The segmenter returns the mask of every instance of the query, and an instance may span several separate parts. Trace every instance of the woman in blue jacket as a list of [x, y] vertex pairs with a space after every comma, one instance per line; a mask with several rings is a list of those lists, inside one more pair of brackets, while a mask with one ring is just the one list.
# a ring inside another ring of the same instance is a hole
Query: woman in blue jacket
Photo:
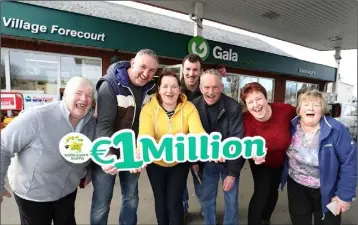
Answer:
[[[321, 92], [315, 90], [306, 92], [300, 95], [298, 102], [297, 112], [298, 116], [291, 121], [292, 135], [291, 145], [287, 151], [287, 159], [282, 178], [282, 189], [287, 181], [287, 191], [290, 217], [293, 225], [312, 225], [312, 217], [314, 214], [315, 225], [320, 224], [339, 225], [341, 221], [341, 213], [349, 210], [351, 202], [354, 200], [356, 194], [357, 176], [357, 147], [345, 126], [336, 120], [329, 116], [325, 116], [327, 109], [327, 104]], [[337, 206], [335, 211], [331, 212], [326, 206], [332, 202]]]

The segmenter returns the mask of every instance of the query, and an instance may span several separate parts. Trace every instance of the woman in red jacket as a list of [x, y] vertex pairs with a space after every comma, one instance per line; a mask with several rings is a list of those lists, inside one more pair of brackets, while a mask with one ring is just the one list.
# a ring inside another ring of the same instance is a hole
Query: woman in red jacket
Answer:
[[254, 182], [254, 192], [249, 204], [248, 221], [248, 225], [255, 225], [270, 224], [270, 218], [276, 206], [278, 198], [278, 190], [281, 179], [281, 175], [287, 149], [291, 143], [290, 126], [290, 121], [296, 114], [295, 107], [288, 104], [280, 103], [269, 103], [267, 99], [267, 93], [265, 88], [257, 82], [253, 82], [244, 86], [241, 91], [240, 98], [246, 106], [247, 110], [244, 114], [244, 136], [262, 136], [266, 141], [267, 154], [264, 159], [249, 160]]

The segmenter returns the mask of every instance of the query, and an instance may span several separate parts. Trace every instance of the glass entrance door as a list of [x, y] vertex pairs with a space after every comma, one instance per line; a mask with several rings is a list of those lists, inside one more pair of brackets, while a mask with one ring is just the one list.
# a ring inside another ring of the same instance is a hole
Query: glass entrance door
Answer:
[[182, 66], [181, 64], [178, 64], [174, 65], [166, 66], [163, 68], [170, 69], [174, 69], [178, 74], [180, 79], [182, 79]]

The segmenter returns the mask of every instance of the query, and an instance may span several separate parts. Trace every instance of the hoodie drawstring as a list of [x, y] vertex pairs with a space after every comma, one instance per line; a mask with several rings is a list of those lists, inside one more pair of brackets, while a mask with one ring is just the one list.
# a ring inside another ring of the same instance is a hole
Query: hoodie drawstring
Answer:
[[159, 108], [157, 105], [156, 111], [155, 124], [154, 126], [155, 130], [155, 134], [157, 134], [157, 124], [159, 109]]
[[181, 107], [181, 133], [185, 133], [183, 131], [183, 110]]
[[[157, 105], [155, 118], [154, 125], [155, 134], [157, 134], [158, 128], [158, 118], [159, 110], [159, 106], [158, 107]], [[180, 115], [181, 121], [180, 120], [181, 129], [181, 133], [184, 133], [183, 124], [183, 110], [181, 107], [180, 111]], [[171, 118], [170, 120], [168, 116], [169, 132], [172, 132], [171, 122]]]

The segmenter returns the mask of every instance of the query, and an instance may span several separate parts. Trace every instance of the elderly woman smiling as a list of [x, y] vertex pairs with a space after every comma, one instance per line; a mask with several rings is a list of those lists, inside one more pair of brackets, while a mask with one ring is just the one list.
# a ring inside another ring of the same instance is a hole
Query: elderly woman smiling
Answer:
[[[329, 116], [325, 116], [327, 109], [327, 105], [322, 95], [319, 91], [314, 90], [303, 93], [299, 97], [297, 110], [298, 116], [293, 119], [291, 123], [292, 135], [293, 133], [291, 144], [287, 152], [287, 160], [282, 178], [282, 189], [287, 180], [287, 188], [289, 208], [291, 219], [293, 225], [303, 225], [312, 224], [312, 216], [314, 214], [315, 224], [334, 225], [339, 225], [341, 221], [340, 213], [348, 210], [355, 197], [357, 180], [357, 147], [345, 126], [336, 120]], [[335, 211], [331, 212], [327, 207], [330, 202], [334, 202], [337, 206]]]

